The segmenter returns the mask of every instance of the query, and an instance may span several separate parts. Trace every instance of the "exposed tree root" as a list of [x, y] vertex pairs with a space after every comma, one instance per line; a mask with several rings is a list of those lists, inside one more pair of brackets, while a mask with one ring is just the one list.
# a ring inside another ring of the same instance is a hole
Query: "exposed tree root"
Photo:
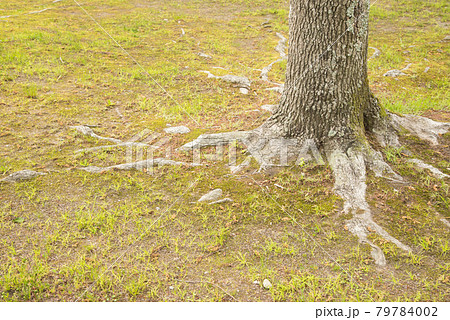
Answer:
[[130, 170], [134, 169], [139, 170], [144, 170], [144, 168], [148, 172], [154, 167], [158, 166], [173, 165], [179, 165], [192, 166], [196, 164], [189, 164], [185, 162], [174, 161], [162, 158], [157, 158], [153, 159], [145, 160], [135, 162], [116, 165], [107, 167], [103, 167], [91, 166], [80, 168], [78, 169], [93, 173], [100, 173], [113, 170]]
[[[450, 123], [437, 122], [424, 117], [413, 115], [405, 115], [401, 116], [388, 112], [387, 116], [387, 120], [378, 130], [374, 130], [375, 137], [382, 147], [389, 146], [399, 148], [401, 147], [397, 134], [402, 128], [408, 131], [412, 134], [421, 139], [429, 142], [434, 146], [439, 145], [439, 137], [450, 130]], [[430, 171], [432, 175], [439, 179], [448, 178], [450, 177], [436, 168], [418, 159], [407, 160], [422, 169], [426, 169]]]
[[439, 144], [439, 135], [446, 133], [450, 130], [450, 123], [446, 123], [438, 122], [432, 120], [424, 117], [413, 115], [407, 115], [399, 116], [395, 114], [391, 113], [390, 116], [391, 122], [395, 129], [398, 130], [402, 127], [407, 130], [412, 134], [419, 138], [429, 142], [435, 146]]
[[[359, 238], [360, 242], [369, 244], [372, 248], [372, 255], [377, 265], [385, 265], [386, 261], [383, 252], [367, 238], [369, 230], [376, 232], [385, 239], [395, 244], [400, 248], [407, 251], [411, 251], [411, 249], [390, 235], [381, 227], [373, 221], [370, 209], [365, 199], [366, 195], [366, 165], [374, 171], [376, 175], [386, 177], [392, 180], [399, 181], [403, 180], [382, 159], [381, 154], [374, 151], [367, 146], [364, 152], [351, 150], [345, 153], [336, 148], [329, 148], [330, 152], [327, 153], [328, 160], [333, 170], [335, 179], [335, 192], [344, 199], [344, 211], [353, 214], [353, 218], [347, 222], [347, 229]], [[297, 162], [301, 159], [308, 160], [308, 151], [318, 161], [323, 161], [319, 152], [313, 144], [295, 139], [282, 139], [279, 134], [280, 130], [275, 126], [264, 125], [252, 131], [223, 133], [219, 134], [205, 134], [200, 136], [194, 141], [183, 146], [183, 150], [230, 143], [237, 140], [244, 144], [253, 158], [260, 164], [262, 169], [266, 169], [272, 166], [278, 166], [293, 160]], [[238, 172], [244, 165], [231, 167], [232, 172]], [[249, 165], [248, 158], [245, 164]]]
[[[287, 59], [287, 53], [286, 55], [287, 45], [286, 47], [287, 40], [282, 34], [278, 33], [276, 34], [280, 39], [275, 49], [279, 54], [280, 58], [273, 62], [268, 65], [261, 70], [260, 78], [265, 81], [277, 86], [266, 90], [273, 90], [282, 93], [284, 86], [283, 84], [273, 83], [269, 81], [268, 74], [272, 68], [275, 64]], [[209, 71], [199, 71], [207, 74], [209, 78], [213, 78], [222, 80], [231, 83], [239, 89], [242, 94], [248, 94], [251, 85], [251, 81], [246, 77], [231, 75], [217, 76], [213, 74]], [[216, 67], [222, 69], [227, 70], [227, 69]]]
[[374, 47], [370, 47], [368, 48], [372, 49], [376, 51], [372, 54], [373, 55], [369, 57], [368, 60], [371, 60], [376, 58], [381, 55], [381, 51], [378, 49]]
[[266, 89], [266, 90], [270, 91], [274, 91], [280, 93], [278, 94], [282, 94], [284, 90], [284, 84], [278, 84], [277, 86]]
[[392, 169], [383, 159], [381, 152], [375, 151], [370, 146], [365, 146], [365, 162], [368, 168], [378, 177], [382, 177], [395, 182], [402, 182], [403, 178], [392, 170]]
[[19, 171], [11, 174], [5, 178], [1, 179], [0, 182], [18, 182], [32, 179], [38, 176], [44, 175], [47, 173], [42, 173], [26, 169], [26, 170]]
[[278, 106], [279, 105], [273, 105], [265, 104], [267, 105], [262, 105], [260, 108], [271, 113], [273, 113]]
[[[373, 150], [368, 150], [364, 152], [351, 149], [344, 152], [336, 148], [332, 148], [327, 157], [334, 174], [335, 182], [334, 190], [337, 195], [341, 196], [344, 200], [344, 209], [345, 213], [351, 213], [354, 217], [346, 223], [348, 230], [358, 237], [360, 242], [369, 244], [372, 248], [372, 255], [376, 264], [382, 266], [386, 264], [386, 260], [381, 249], [366, 238], [370, 231], [376, 232], [378, 235], [395, 244], [400, 248], [407, 251], [412, 249], [390, 235], [372, 219], [372, 214], [369, 206], [366, 201], [366, 164], [373, 167]], [[377, 158], [375, 167], [380, 167], [375, 172], [382, 175], [387, 171], [390, 176], [393, 172], [389, 166], [381, 160]], [[395, 179], [401, 179], [401, 177], [394, 173]]]
[[[353, 218], [347, 221], [346, 226], [351, 233], [358, 237], [360, 242], [368, 244], [372, 249], [371, 253], [376, 264], [382, 266], [386, 265], [386, 260], [382, 250], [368, 239], [368, 233], [374, 232], [384, 239], [393, 243], [401, 249], [410, 252], [411, 248], [392, 236], [373, 220], [371, 211], [366, 199], [366, 167], [373, 171], [377, 176], [386, 178], [397, 183], [403, 183], [403, 178], [392, 170], [390, 166], [384, 161], [381, 153], [374, 150], [367, 144], [343, 151], [336, 145], [329, 145], [324, 148], [335, 179], [334, 192], [344, 199], [344, 212], [352, 214]], [[239, 141], [246, 146], [250, 156], [240, 165], [233, 164], [229, 167], [233, 173], [238, 172], [250, 164], [250, 157], [254, 158], [260, 165], [262, 170], [274, 166], [279, 166], [293, 160], [297, 163], [301, 159], [307, 161], [312, 159], [308, 152], [319, 162], [323, 159], [314, 144], [296, 139], [285, 139], [280, 136], [281, 129], [273, 124], [269, 125], [267, 122], [260, 127], [251, 131], [240, 131], [215, 134], [203, 134], [193, 141], [181, 147], [181, 150], [198, 149], [202, 147], [230, 144], [234, 141]], [[408, 116], [402, 117], [389, 113], [384, 127], [375, 132], [376, 136], [383, 146], [389, 145], [400, 146], [396, 132], [401, 126], [433, 144], [438, 144], [438, 135], [444, 133], [450, 128], [450, 124], [436, 122], [419, 116]], [[419, 160], [412, 161], [421, 167], [428, 169], [435, 175], [443, 178], [449, 176], [430, 166], [425, 164]], [[444, 223], [449, 224], [445, 219]]]
[[384, 75], [385, 76], [389, 77], [393, 77], [395, 78], [399, 76], [406, 76], [407, 74], [402, 71], [407, 71], [412, 64], [410, 63], [404, 68], [400, 70], [395, 69], [387, 71]]
[[114, 145], [109, 145], [94, 147], [83, 149], [81, 149], [74, 152], [77, 153], [78, 153], [90, 151], [97, 151], [101, 150], [110, 149], [121, 147], [134, 147], [132, 146], [139, 147], [149, 147], [151, 146], [145, 143], [131, 142], [124, 142], [122, 143], [118, 143]]
[[91, 128], [87, 126], [79, 125], [81, 126], [71, 126], [70, 128], [74, 129], [83, 134], [89, 136], [102, 140], [106, 140], [117, 144], [122, 143], [122, 141], [118, 139], [111, 138], [99, 136], [100, 135], [95, 134]]
[[232, 84], [240, 89], [241, 93], [247, 94], [249, 89], [250, 89], [251, 83], [251, 82], [248, 78], [239, 76], [232, 75], [216, 76], [210, 72], [208, 71], [199, 71], [208, 74], [208, 78], [213, 78], [222, 80], [228, 82], [232, 83]]
[[[346, 154], [333, 147], [332, 152], [327, 155], [335, 177], [335, 192], [345, 200], [344, 211], [352, 210], [354, 218], [347, 222], [348, 229], [359, 238], [361, 242], [368, 243], [372, 248], [372, 255], [377, 265], [385, 265], [385, 259], [381, 250], [367, 239], [367, 230], [374, 231], [385, 239], [395, 244], [400, 248], [407, 251], [411, 251], [410, 247], [405, 245], [390, 235], [372, 220], [370, 209], [365, 199], [365, 192], [366, 188], [365, 181], [365, 164], [377, 175], [399, 182], [403, 178], [397, 174], [383, 161], [381, 153], [368, 148], [363, 152], [359, 152], [349, 149]], [[388, 117], [389, 121], [376, 134], [379, 141], [383, 146], [389, 145], [396, 147], [400, 146], [396, 132], [403, 128], [422, 139], [430, 142], [434, 145], [438, 144], [439, 135], [447, 132], [450, 128], [450, 123], [440, 123], [420, 116], [406, 115], [402, 117], [389, 113]], [[412, 159], [411, 162], [424, 169], [428, 169], [437, 178], [448, 178], [448, 175], [418, 159]], [[449, 226], [450, 224], [445, 218], [440, 217], [440, 221]]]
[[283, 61], [283, 60], [287, 60], [287, 56], [286, 52], [287, 48], [286, 44], [287, 40], [282, 34], [278, 33], [275, 34], [280, 38], [280, 39], [275, 49], [280, 55], [280, 58], [270, 64], [262, 69], [261, 72], [260, 78], [265, 81], [269, 82], [268, 75], [273, 66], [274, 65]]
[[225, 198], [212, 202], [208, 203], [211, 205], [216, 204], [220, 204], [229, 202], [233, 202], [234, 201], [230, 198]]
[[0, 16], [0, 19], [7, 19], [7, 18], [19, 16], [24, 15], [28, 15], [37, 14], [53, 9], [51, 8], [46, 8], [41, 10], [29, 12], [21, 14], [10, 15], [6, 16]]
[[[104, 137], [98, 135], [94, 133], [92, 129], [86, 126], [73, 126], [70, 128], [74, 129], [83, 134], [97, 139], [110, 141], [116, 144], [112, 145], [107, 145], [95, 147], [81, 149], [76, 151], [75, 153], [85, 152], [90, 151], [96, 151], [104, 149], [111, 149], [121, 147], [134, 147], [158, 149], [159, 148], [166, 143], [170, 141], [170, 137], [164, 137], [155, 143], [151, 144], [154, 141], [161, 136], [161, 133], [155, 132], [151, 133], [151, 130], [143, 130], [140, 134], [136, 135], [126, 142], [122, 142], [121, 140], [112, 138]], [[182, 126], [177, 127], [169, 127], [164, 129], [164, 133], [175, 134], [181, 134], [186, 133], [190, 131], [188, 127]], [[141, 140], [142, 138], [142, 142], [136, 142], [134, 141]]]
[[450, 227], [450, 223], [446, 218], [439, 216], [441, 222], [443, 222], [449, 229]]
[[212, 59], [212, 57], [210, 55], [200, 52], [196, 54], [203, 58], [208, 59]]
[[201, 198], [196, 201], [199, 202], [213, 202], [219, 200], [222, 196], [223, 192], [222, 189], [214, 189], [201, 197]]
[[421, 160], [417, 159], [410, 159], [408, 161], [414, 164], [418, 167], [420, 168], [429, 170], [433, 176], [439, 179], [448, 178], [450, 178], [450, 176], [442, 172], [438, 169], [428, 164], [427, 164]]
[[[324, 162], [319, 152], [312, 141], [303, 141], [294, 138], [288, 139], [281, 137], [280, 132], [282, 131], [275, 125], [270, 125], [264, 124], [264, 125], [251, 131], [240, 131], [212, 134], [203, 134], [193, 141], [186, 144], [178, 149], [185, 151], [194, 150], [198, 150], [202, 147], [224, 145], [228, 144], [232, 145], [234, 141], [238, 141], [245, 145], [250, 154], [260, 165], [262, 169], [267, 169], [271, 167], [277, 167], [286, 165], [290, 161], [306, 161], [312, 159], [308, 153], [310, 151], [318, 163], [324, 163]], [[231, 171], [238, 172], [237, 168], [251, 164], [247, 158], [242, 165], [237, 166], [231, 158]]]
[[[142, 148], [157, 149], [170, 140], [167, 136], [152, 145], [148, 144], [150, 143], [162, 135], [158, 133], [152, 133], [151, 135], [149, 130], [145, 130], [131, 139], [131, 141], [123, 142], [121, 140], [117, 139], [100, 136], [94, 133], [92, 129], [86, 126], [73, 126], [71, 128], [76, 130], [85, 135], [93, 137], [98, 139], [110, 141], [116, 143], [113, 145], [109, 145], [77, 150], [76, 153], [91, 151], [95, 151], [120, 147], [135, 147]], [[130, 170], [134, 169], [143, 171], [145, 170], [149, 173], [156, 166], [177, 165], [192, 166], [196, 166], [197, 164], [188, 163], [161, 158], [153, 158], [155, 159], [150, 159], [103, 167], [92, 166], [80, 168], [78, 169], [93, 173], [100, 173], [112, 170]], [[180, 130], [164, 130], [168, 133], [180, 133]], [[181, 131], [186, 132], [187, 127], [170, 127], [173, 129], [184, 129]], [[127, 156], [131, 157], [131, 149], [127, 149]], [[144, 142], [135, 142], [135, 140], [141, 139], [145, 137]]]
[[[8, 18], [21, 16], [37, 14], [48, 11], [49, 10], [56, 9], [54, 8], [45, 8], [43, 9], [34, 11], [18, 14], [9, 15], [5, 16], [0, 16], [0, 19], [6, 19]], [[55, 0], [51, 2], [54, 3], [56, 3], [64, 1], [65, 0]]]

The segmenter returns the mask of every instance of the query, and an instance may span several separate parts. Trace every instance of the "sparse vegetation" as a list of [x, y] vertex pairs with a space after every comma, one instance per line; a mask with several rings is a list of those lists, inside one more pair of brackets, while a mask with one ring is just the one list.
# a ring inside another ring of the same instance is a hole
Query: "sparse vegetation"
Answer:
[[[307, 163], [272, 174], [253, 173], [255, 166], [240, 174], [231, 176], [225, 162], [202, 156], [203, 167], [160, 167], [152, 175], [139, 171], [111, 171], [96, 175], [75, 169], [92, 165], [107, 166], [124, 162], [125, 148], [76, 153], [81, 149], [109, 144], [77, 133], [70, 126], [91, 125], [97, 134], [126, 140], [147, 128], [160, 134], [167, 124], [189, 126], [191, 133], [171, 137], [155, 155], [163, 154], [171, 148], [173, 159], [191, 161], [190, 156], [175, 149], [203, 133], [250, 129], [260, 125], [268, 115], [258, 107], [265, 104], [276, 104], [279, 98], [260, 77], [260, 69], [277, 59], [275, 31], [287, 35], [288, 2], [258, 0], [174, 1], [90, 1], [85, 9], [128, 51], [169, 94], [164, 92], [73, 3], [13, 0], [2, 5], [0, 22], [0, 178], [25, 168], [49, 173], [30, 181], [0, 184], [0, 301], [351, 301], [449, 301], [449, 231], [437, 215], [450, 220], [449, 179], [439, 180], [411, 165], [407, 160], [415, 155], [450, 175], [449, 134], [442, 136], [442, 146], [433, 147], [404, 133], [401, 138], [411, 155], [399, 149], [386, 149], [386, 159], [408, 182], [397, 186], [369, 174], [368, 194], [376, 222], [414, 250], [409, 255], [373, 233], [372, 241], [382, 248], [389, 263], [386, 268], [375, 267], [368, 248], [360, 245], [344, 228], [345, 215], [341, 214], [342, 201], [332, 193], [333, 180], [330, 168]], [[439, 121], [450, 121], [448, 67], [449, 46], [443, 40], [448, 34], [448, 5], [447, 1], [380, 0], [372, 7], [370, 45], [383, 53], [368, 63], [371, 88], [391, 112], [423, 114]], [[208, 78], [199, 70], [213, 70], [218, 75], [230, 74], [246, 76], [253, 80], [250, 95], [241, 95], [233, 86]], [[235, 202], [213, 205], [194, 203], [202, 194], [219, 187]], [[269, 75], [273, 82], [283, 82], [285, 63], [275, 65]], [[403, 68], [412, 62], [407, 74], [396, 79], [382, 76], [387, 70]], [[269, 290], [262, 288], [263, 279], [269, 279], [274, 286]], [[47, 7], [52, 9], [38, 14], [22, 14]], [[240, 162], [246, 151], [237, 146]], [[211, 55], [211, 60], [200, 57], [199, 52]]]

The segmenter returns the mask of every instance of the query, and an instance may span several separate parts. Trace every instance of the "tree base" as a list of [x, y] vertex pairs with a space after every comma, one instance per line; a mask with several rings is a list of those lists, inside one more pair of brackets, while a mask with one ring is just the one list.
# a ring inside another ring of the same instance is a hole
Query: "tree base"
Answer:
[[[334, 192], [344, 200], [344, 212], [354, 216], [346, 222], [346, 228], [353, 234], [358, 237], [360, 243], [368, 244], [372, 249], [371, 254], [376, 264], [380, 266], [386, 265], [386, 259], [382, 250], [367, 238], [370, 231], [375, 232], [381, 237], [391, 242], [404, 251], [411, 252], [411, 248], [392, 236], [373, 220], [371, 211], [366, 199], [366, 168], [372, 170], [376, 176], [383, 177], [393, 182], [404, 183], [402, 177], [393, 171], [391, 167], [384, 161], [381, 153], [372, 149], [366, 141], [356, 143], [350, 148], [345, 147], [336, 142], [330, 141], [322, 148], [335, 177]], [[187, 150], [210, 146], [223, 145], [238, 141], [244, 144], [250, 154], [260, 165], [260, 171], [273, 167], [281, 166], [280, 161], [299, 161], [298, 155], [306, 155], [304, 151], [311, 151], [318, 162], [322, 159], [317, 148], [296, 138], [285, 139], [282, 135], [282, 129], [276, 123], [267, 122], [252, 131], [240, 131], [215, 134], [203, 134], [193, 141], [181, 147], [180, 150]], [[408, 116], [402, 117], [388, 113], [383, 125], [374, 130], [375, 137], [382, 146], [388, 146], [401, 147], [396, 132], [402, 127], [406, 129], [411, 129], [411, 133], [437, 144], [437, 135], [445, 132], [450, 128], [450, 124], [436, 122], [426, 118], [415, 116]], [[229, 167], [233, 173], [237, 173], [250, 164], [249, 157], [241, 165]], [[420, 130], [416, 129], [419, 122]], [[308, 160], [306, 156], [303, 160]]]

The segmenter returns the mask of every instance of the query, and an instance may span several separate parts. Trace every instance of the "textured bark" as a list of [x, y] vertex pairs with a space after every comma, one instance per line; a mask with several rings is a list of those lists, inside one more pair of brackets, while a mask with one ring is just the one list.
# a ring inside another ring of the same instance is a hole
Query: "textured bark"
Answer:
[[349, 145], [364, 134], [364, 128], [369, 129], [375, 126], [380, 115], [380, 107], [370, 92], [368, 84], [367, 69], [368, 29], [369, 0], [291, 0], [290, 16], [289, 51], [285, 87], [279, 107], [268, 122], [281, 126], [283, 136], [305, 139], [313, 139], [321, 146], [329, 140], [339, 141], [341, 145]]

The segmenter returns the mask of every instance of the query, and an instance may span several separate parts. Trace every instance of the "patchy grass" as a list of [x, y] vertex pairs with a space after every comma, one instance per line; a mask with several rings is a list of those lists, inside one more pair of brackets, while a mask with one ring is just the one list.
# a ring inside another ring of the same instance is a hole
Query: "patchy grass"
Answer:
[[[91, 165], [104, 166], [125, 162], [125, 149], [82, 152], [76, 150], [108, 144], [76, 133], [70, 125], [91, 124], [96, 134], [126, 140], [145, 129], [160, 133], [166, 125], [185, 124], [193, 130], [185, 136], [168, 136], [161, 154], [172, 148], [172, 158], [188, 160], [190, 155], [176, 152], [175, 148], [203, 133], [253, 128], [269, 115], [258, 110], [262, 104], [275, 104], [280, 97], [259, 80], [260, 69], [277, 59], [275, 32], [288, 33], [286, 1], [92, 1], [84, 8], [134, 57], [151, 77], [132, 61], [84, 12], [70, 1], [43, 4], [39, 1], [16, 0], [3, 4], [0, 22], [0, 177], [26, 168], [49, 173], [32, 181], [0, 185], [0, 300], [5, 301], [270, 301], [449, 301], [449, 234], [435, 214], [449, 218], [449, 181], [438, 180], [408, 164], [405, 150], [386, 149], [387, 161], [409, 181], [406, 185], [396, 186], [369, 175], [369, 194], [376, 221], [397, 238], [413, 247], [413, 253], [409, 255], [373, 234], [372, 238], [386, 253], [388, 268], [380, 269], [374, 265], [368, 249], [343, 228], [347, 217], [340, 214], [341, 201], [331, 193], [333, 182], [329, 167], [309, 165], [287, 169], [270, 175], [252, 174], [230, 175], [224, 161], [215, 161], [202, 154], [202, 168], [156, 168], [153, 176], [139, 171], [92, 174], [75, 169]], [[423, 113], [439, 120], [449, 120], [448, 43], [442, 42], [448, 29], [448, 6], [445, 1], [378, 1], [372, 9], [370, 46], [380, 49], [383, 55], [369, 62], [369, 75], [373, 91], [390, 110], [403, 113]], [[444, 136], [443, 146], [434, 148], [405, 134], [402, 138], [409, 151], [449, 174], [449, 135]], [[251, 94], [244, 96], [230, 85], [208, 78], [199, 70], [246, 76], [253, 80]], [[194, 202], [204, 193], [219, 187], [235, 202], [212, 206]], [[413, 63], [406, 75], [397, 79], [382, 77], [387, 70], [404, 68], [409, 63]], [[283, 81], [285, 64], [275, 65], [269, 76], [274, 83]], [[268, 278], [274, 286], [268, 291], [260, 286]], [[51, 9], [37, 14], [24, 14], [46, 8]], [[199, 52], [211, 55], [211, 60], [200, 57]]]

